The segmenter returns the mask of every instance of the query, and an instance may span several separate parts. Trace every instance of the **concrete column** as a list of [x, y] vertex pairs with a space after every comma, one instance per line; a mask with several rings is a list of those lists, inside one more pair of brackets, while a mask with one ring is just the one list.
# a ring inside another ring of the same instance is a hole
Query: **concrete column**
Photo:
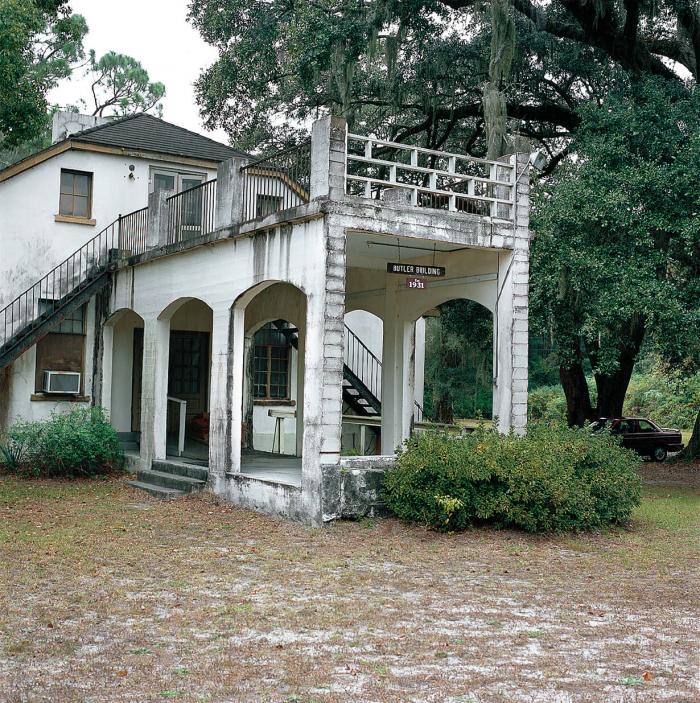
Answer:
[[245, 380], [245, 307], [239, 303], [234, 306], [231, 312], [231, 332], [230, 336], [231, 360], [231, 387], [230, 396], [231, 416], [230, 471], [237, 473], [241, 472], [241, 440], [242, 424], [244, 420], [244, 409], [243, 405]]
[[167, 401], [170, 321], [151, 318], [144, 320], [144, 338], [141, 409], [141, 459], [143, 467], [149, 467], [153, 459], [164, 459], [166, 455]]
[[212, 317], [211, 362], [209, 406], [210, 421], [209, 436], [209, 468], [210, 476], [223, 477], [230, 465], [230, 413], [229, 402], [231, 386], [230, 381], [230, 321], [231, 313], [228, 304], [214, 308]]
[[315, 525], [338, 516], [340, 488], [338, 469], [341, 449], [345, 290], [345, 230], [329, 218], [323, 226], [318, 222], [319, 232], [325, 240], [325, 267], [317, 269], [318, 274], [306, 283], [307, 305], [304, 345], [302, 491], [307, 511]]
[[168, 210], [167, 199], [176, 192], [167, 188], [150, 193], [148, 197], [148, 218], [147, 245], [149, 249], [163, 246], [167, 244], [168, 236]]
[[295, 452], [297, 456], [303, 456], [303, 439], [304, 417], [304, 383], [306, 336], [304, 329], [299, 332], [297, 353], [296, 406], [296, 422], [295, 426], [296, 442]]
[[215, 226], [219, 228], [240, 224], [243, 218], [244, 175], [240, 169], [250, 161], [244, 157], [233, 157], [218, 166], [217, 176]]
[[387, 289], [387, 298], [384, 327], [382, 362], [382, 432], [381, 436], [382, 454], [393, 454], [398, 446], [410, 436], [413, 415], [415, 376], [415, 322], [402, 320], [397, 314], [396, 291]]
[[311, 162], [310, 199], [329, 198], [336, 200], [342, 200], [345, 196], [345, 185], [347, 138], [347, 123], [343, 118], [330, 116], [314, 122], [312, 129]]
[[108, 417], [111, 417], [112, 407], [112, 377], [113, 357], [114, 327], [111, 323], [103, 326], [102, 333], [101, 390], [100, 404], [104, 409]]
[[499, 418], [498, 426], [503, 433], [513, 429], [520, 434], [524, 433], [527, 421], [528, 377], [528, 307], [530, 234], [529, 229], [529, 158], [527, 154], [518, 154], [510, 157], [510, 163], [514, 165], [515, 191], [514, 220], [514, 248], [512, 253], [504, 252], [499, 258], [498, 290], [494, 318], [494, 371], [493, 414]]

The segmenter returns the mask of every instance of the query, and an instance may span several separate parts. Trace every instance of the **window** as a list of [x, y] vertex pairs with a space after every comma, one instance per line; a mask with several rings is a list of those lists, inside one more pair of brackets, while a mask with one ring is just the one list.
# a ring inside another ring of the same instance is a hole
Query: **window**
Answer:
[[[84, 373], [85, 311], [85, 307], [81, 306], [67, 315], [62, 321], [36, 344], [35, 391], [40, 392], [43, 386], [43, 373], [46, 370]], [[43, 299], [38, 301], [39, 310], [40, 314], [49, 314], [53, 311], [56, 301]]]
[[256, 217], [263, 217], [278, 211], [282, 209], [282, 197], [272, 195], [258, 194], [256, 202]]
[[202, 347], [203, 343], [201, 333], [172, 332], [170, 342], [169, 385], [169, 393], [174, 396], [195, 395], [201, 392], [203, 352]]
[[161, 190], [175, 190], [176, 180], [176, 174], [154, 173], [153, 180], [154, 188], [154, 192], [157, 192]]
[[281, 331], [277, 325], [285, 325], [286, 323], [279, 322], [266, 324], [254, 336], [253, 382], [253, 398], [288, 400], [289, 394], [290, 344], [286, 335]]
[[[52, 330], [52, 333], [65, 334], [84, 334], [84, 306], [79, 308], [67, 314], [58, 326]], [[59, 301], [40, 299], [38, 303], [38, 310], [40, 315], [52, 314], [55, 304]]]
[[60, 192], [59, 213], [60, 215], [84, 218], [89, 218], [91, 214], [92, 182], [92, 174], [90, 173], [62, 169], [60, 180]]
[[638, 420], [639, 432], [656, 432], [657, 428], [653, 424], [648, 421], [644, 420]]
[[151, 179], [154, 192], [165, 189], [180, 192], [187, 190], [204, 182], [206, 178], [204, 174], [190, 174], [174, 171], [151, 169]]

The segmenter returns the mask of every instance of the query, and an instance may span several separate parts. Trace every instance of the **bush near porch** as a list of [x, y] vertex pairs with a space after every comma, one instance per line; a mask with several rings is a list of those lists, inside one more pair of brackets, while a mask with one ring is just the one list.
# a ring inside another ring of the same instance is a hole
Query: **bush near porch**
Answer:
[[399, 453], [395, 466], [386, 473], [383, 488], [386, 505], [400, 518], [429, 525], [441, 531], [463, 530], [472, 525], [489, 524], [499, 527], [513, 527], [533, 532], [590, 530], [608, 525], [625, 523], [641, 499], [641, 481], [637, 471], [641, 461], [634, 453], [621, 447], [613, 437], [592, 435], [585, 430], [540, 424], [531, 426], [526, 436], [504, 435], [483, 427], [465, 437], [457, 437], [438, 432], [427, 432], [414, 435]]
[[6, 437], [0, 439], [0, 463], [5, 470], [27, 476], [42, 477], [92, 477], [109, 473], [124, 466], [124, 458], [116, 431], [109, 422], [102, 408], [77, 408], [65, 413], [55, 413], [45, 420], [37, 421], [18, 421], [11, 428]]

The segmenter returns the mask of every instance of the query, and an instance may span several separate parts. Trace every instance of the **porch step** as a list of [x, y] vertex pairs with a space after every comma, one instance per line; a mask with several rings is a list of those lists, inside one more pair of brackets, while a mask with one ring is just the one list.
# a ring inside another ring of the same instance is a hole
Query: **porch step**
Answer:
[[177, 490], [185, 493], [201, 490], [205, 487], [206, 481], [175, 473], [155, 470], [140, 470], [137, 474], [137, 478], [141, 483]]
[[127, 484], [131, 486], [145, 491], [156, 498], [167, 499], [172, 499], [181, 497], [187, 495], [186, 491], [163, 487], [140, 481], [128, 481]]
[[208, 469], [200, 465], [178, 461], [163, 461], [155, 460], [152, 464], [152, 470], [164, 473], [173, 474], [199, 480], [206, 482], [208, 478]]

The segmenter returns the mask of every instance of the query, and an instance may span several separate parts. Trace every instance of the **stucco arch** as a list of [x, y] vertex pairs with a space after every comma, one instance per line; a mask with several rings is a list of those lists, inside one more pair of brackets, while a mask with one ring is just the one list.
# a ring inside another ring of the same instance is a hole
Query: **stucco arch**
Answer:
[[142, 371], [142, 347], [144, 319], [131, 308], [120, 308], [112, 313], [103, 325], [103, 352], [101, 404], [109, 414], [111, 422], [118, 432], [138, 432], [140, 428], [140, 418], [141, 400], [139, 390]]
[[254, 340], [256, 333], [268, 323], [280, 320], [287, 322], [297, 330], [290, 354], [289, 383], [289, 398], [280, 404], [280, 411], [285, 407], [296, 414], [296, 422], [287, 419], [281, 424], [289, 429], [279, 431], [289, 433], [288, 446], [294, 447], [292, 453], [300, 455], [302, 451], [304, 379], [307, 320], [307, 296], [298, 286], [282, 281], [273, 280], [260, 282], [246, 291], [236, 299], [233, 307], [237, 315], [243, 316], [244, 343], [242, 371], [243, 375], [243, 422], [246, 428], [245, 447], [269, 451], [269, 436], [275, 432], [275, 419], [269, 417], [269, 412], [276, 404], [272, 401], [260, 401], [253, 398], [253, 362], [255, 345]]
[[207, 307], [212, 312], [212, 306], [207, 301], [202, 299], [202, 298], [190, 296], [183, 296], [175, 299], [165, 306], [158, 315], [156, 319], [163, 320], [169, 320], [172, 324], [172, 320], [176, 313], [186, 305], [195, 302]]

